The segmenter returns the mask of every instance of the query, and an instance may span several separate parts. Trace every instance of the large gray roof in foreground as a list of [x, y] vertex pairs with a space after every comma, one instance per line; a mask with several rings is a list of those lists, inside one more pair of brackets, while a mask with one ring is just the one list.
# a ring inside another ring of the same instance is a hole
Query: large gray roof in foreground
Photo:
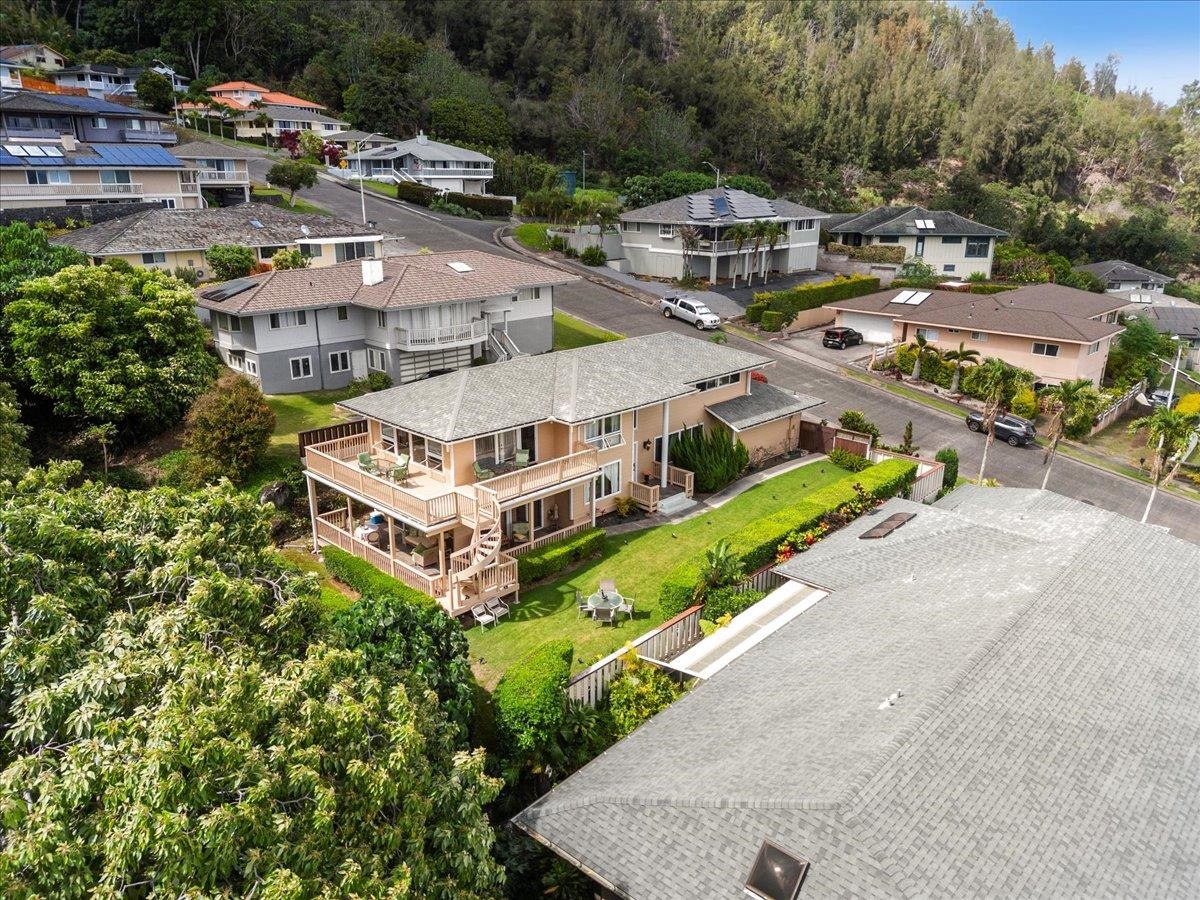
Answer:
[[[1156, 529], [1052, 493], [966, 487], [928, 508], [896, 499], [784, 565], [787, 574], [832, 592], [519, 814], [516, 823], [613, 886], [620, 896], [660, 900], [739, 897], [759, 845], [768, 838], [812, 863], [801, 897], [1195, 897], [1200, 891], [1200, 615], [1200, 549]], [[860, 534], [897, 510], [917, 516], [882, 540], [860, 540]], [[879, 707], [896, 690], [904, 694], [892, 707]]]
[[461, 369], [445, 375], [392, 388], [345, 401], [340, 405], [357, 412], [442, 441], [454, 441], [552, 419], [573, 424], [696, 393], [695, 382], [772, 364], [768, 357], [672, 333], [657, 333], [541, 355], [520, 357], [486, 366]]

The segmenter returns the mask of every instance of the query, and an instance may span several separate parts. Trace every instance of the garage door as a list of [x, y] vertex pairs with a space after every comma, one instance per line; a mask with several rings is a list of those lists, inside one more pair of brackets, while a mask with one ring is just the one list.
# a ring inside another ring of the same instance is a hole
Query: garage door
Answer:
[[880, 344], [885, 344], [891, 341], [892, 333], [892, 322], [890, 318], [861, 313], [841, 312], [839, 318], [839, 324], [852, 328], [862, 333], [866, 342]]

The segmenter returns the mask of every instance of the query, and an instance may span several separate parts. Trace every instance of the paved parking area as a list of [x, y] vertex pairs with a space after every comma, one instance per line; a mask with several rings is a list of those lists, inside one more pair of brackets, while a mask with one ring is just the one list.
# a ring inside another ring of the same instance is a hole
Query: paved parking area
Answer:
[[822, 340], [825, 326], [795, 333], [782, 343], [787, 346], [808, 356], [839, 365], [847, 365], [870, 356], [874, 345], [866, 344], [848, 347], [844, 351], [823, 347]]
[[741, 279], [738, 288], [734, 289], [727, 284], [720, 284], [713, 287], [712, 291], [721, 294], [739, 305], [743, 309], [752, 302], [754, 293], [769, 291], [780, 291], [806, 284], [820, 283], [831, 280], [835, 277], [831, 272], [806, 272], [783, 276], [771, 275], [765, 285], [756, 280], [753, 286], [745, 286]]

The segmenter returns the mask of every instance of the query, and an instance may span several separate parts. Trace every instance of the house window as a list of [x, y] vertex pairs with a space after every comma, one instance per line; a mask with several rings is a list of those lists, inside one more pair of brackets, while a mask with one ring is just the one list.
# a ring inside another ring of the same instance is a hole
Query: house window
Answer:
[[878, 238], [878, 243], [883, 244], [899, 244], [899, 236], [893, 235], [885, 235]]
[[607, 498], [620, 493], [620, 461], [615, 461], [601, 467], [599, 472], [592, 482], [585, 485], [585, 502], [589, 503]]
[[533, 300], [537, 300], [541, 299], [541, 287], [534, 287], [528, 289], [528, 299]]
[[105, 117], [92, 117], [92, 126], [98, 129], [107, 129], [108, 125]]
[[166, 260], [165, 252], [147, 252], [141, 254], [142, 264], [145, 265], [164, 264]]
[[585, 423], [585, 440], [590, 446], [601, 449], [617, 446], [622, 443], [621, 428], [621, 416], [617, 414], [608, 416]]
[[1032, 353], [1035, 355], [1050, 357], [1057, 357], [1059, 354], [1060, 346], [1056, 344], [1037, 342], [1033, 342]]
[[300, 253], [304, 256], [310, 258], [318, 258], [322, 256], [323, 250], [322, 245], [318, 244], [312, 244], [302, 243], [298, 245]]
[[27, 184], [34, 185], [57, 184], [70, 184], [70, 173], [66, 171], [26, 171]]
[[380, 310], [377, 313], [377, 326], [380, 328], [387, 328], [387, 315], [386, 311]]
[[1117, 323], [1118, 317], [1118, 311], [1113, 311], [1108, 313], [1105, 319], [1106, 323], [1113, 324]]
[[1141, 282], [1141, 289], [1154, 290], [1156, 287], [1156, 283], [1152, 282]]
[[1107, 281], [1107, 290], [1121, 290], [1121, 283], [1117, 281]]
[[227, 314], [218, 312], [216, 316], [218, 327], [220, 330], [232, 332], [242, 332], [240, 318], [236, 316], [231, 316]]
[[1087, 354], [1092, 355], [1100, 351], [1101, 347], [1101, 341], [1096, 341], [1088, 346]]
[[257, 376], [258, 372], [258, 366], [256, 360], [246, 359], [245, 362], [245, 370], [247, 374]]
[[990, 238], [986, 237], [971, 237], [966, 240], [965, 250], [964, 254], [966, 258], [985, 258], [989, 255], [990, 242]]
[[923, 328], [916, 328], [916, 336], [923, 337], [929, 341], [936, 341], [939, 336], [939, 332], [937, 329]]
[[228, 362], [229, 366], [236, 371], [240, 372], [244, 370], [245, 365], [244, 354], [236, 353], [230, 353], [229, 355]]
[[697, 389], [702, 392], [716, 388], [733, 384], [738, 383], [740, 379], [740, 373], [732, 373], [697, 383]]
[[350, 242], [335, 244], [335, 254], [336, 262], [344, 262], [367, 257], [371, 255], [370, 250], [371, 245], [367, 242]]
[[943, 245], [953, 244], [957, 245], [962, 243], [962, 236], [943, 236], [941, 240]]
[[291, 379], [296, 380], [312, 377], [311, 356], [290, 358]]
[[270, 261], [276, 252], [287, 249], [281, 245], [279, 246], [264, 246], [259, 248], [260, 261]]
[[988, 333], [977, 331], [972, 331], [970, 334], [971, 339], [978, 342], [986, 342], [988, 339]]
[[951, 273], [955, 272], [956, 268], [955, 264], [944, 264], [943, 271], [947, 273]]
[[443, 443], [428, 438], [425, 443], [425, 460], [424, 464], [429, 470], [440, 471], [443, 469]]
[[337, 321], [348, 321], [348, 306], [344, 305], [336, 306], [336, 315]]
[[659, 237], [665, 239], [673, 239], [675, 236], [675, 226], [671, 224], [659, 224]]
[[165, 198], [160, 200], [161, 205], [165, 208], [170, 209], [176, 209], [176, 200], [173, 198]]
[[338, 373], [348, 371], [350, 367], [350, 355], [349, 351], [336, 351], [329, 354], [330, 369], [331, 373]]
[[367, 365], [369, 370], [376, 371], [386, 371], [386, 358], [384, 352], [373, 348], [367, 347]]
[[624, 232], [637, 233], [641, 232], [641, 222], [627, 222], [623, 221], [621, 224], [621, 230]]
[[277, 313], [271, 313], [269, 317], [269, 329], [276, 330], [284, 328], [297, 327], [306, 325], [307, 320], [306, 311], [300, 310]]
[[102, 170], [100, 173], [100, 182], [103, 184], [131, 184], [131, 179], [129, 171], [125, 170]]
[[508, 430], [476, 439], [474, 445], [476, 461], [509, 462], [515, 459], [518, 450], [529, 451], [531, 463], [534, 458], [535, 426], [526, 426], [522, 428]]
[[129, 126], [130, 130], [137, 131], [142, 131], [142, 121], [138, 119], [129, 119]]

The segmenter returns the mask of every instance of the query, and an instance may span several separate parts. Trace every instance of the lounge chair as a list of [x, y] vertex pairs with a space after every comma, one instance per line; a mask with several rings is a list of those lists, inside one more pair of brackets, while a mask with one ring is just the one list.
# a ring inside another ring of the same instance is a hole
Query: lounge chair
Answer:
[[358, 461], [360, 469], [371, 474], [379, 474], [379, 469], [374, 460], [368, 452], [363, 452], [358, 455]]
[[530, 537], [530, 525], [526, 522], [517, 522], [512, 525], [511, 531], [514, 542], [519, 543], [525, 543], [529, 541]]
[[615, 579], [602, 579], [599, 586], [601, 592], [608, 593], [616, 593]]
[[626, 597], [624, 601], [616, 607], [616, 612], [626, 614], [628, 619], [632, 619], [634, 616], [634, 601]]
[[616, 622], [616, 609], [609, 607], [597, 607], [593, 613], [593, 619], [602, 624], [606, 623], [615, 626]]
[[489, 612], [484, 604], [478, 604], [471, 609], [471, 613], [475, 621], [481, 628], [486, 626], [489, 623], [495, 623], [498, 618]]
[[480, 462], [476, 461], [474, 464], [474, 473], [477, 481], [483, 481], [493, 478], [495, 474], [492, 470], [482, 466]]
[[408, 475], [410, 457], [406, 454], [401, 454], [390, 470], [390, 476], [392, 480], [398, 483], [402, 483], [407, 479]]
[[485, 601], [485, 607], [497, 620], [502, 616], [507, 614], [511, 611], [508, 605], [498, 598]]
[[528, 467], [530, 463], [530, 451], [527, 449], [517, 449], [514, 460], [516, 468], [521, 469]]

